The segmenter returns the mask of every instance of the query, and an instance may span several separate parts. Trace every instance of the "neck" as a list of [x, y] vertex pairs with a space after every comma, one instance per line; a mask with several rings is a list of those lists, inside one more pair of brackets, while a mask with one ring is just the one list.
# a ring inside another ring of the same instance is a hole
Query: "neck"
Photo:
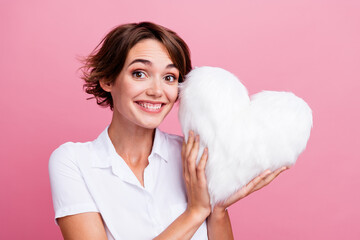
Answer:
[[152, 147], [155, 134], [155, 129], [150, 129], [142, 127], [131, 122], [126, 119], [117, 117], [114, 114], [110, 125], [108, 131], [109, 136], [111, 141], [114, 146], [116, 151], [124, 160], [128, 165], [136, 167], [145, 166], [148, 164], [148, 157], [152, 151]]

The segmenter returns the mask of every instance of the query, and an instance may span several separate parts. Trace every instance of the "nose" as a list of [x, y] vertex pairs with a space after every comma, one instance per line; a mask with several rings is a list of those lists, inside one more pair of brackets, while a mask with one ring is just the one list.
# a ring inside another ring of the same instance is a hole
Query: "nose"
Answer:
[[163, 93], [162, 85], [161, 80], [160, 80], [156, 78], [152, 79], [151, 84], [147, 89], [146, 92], [147, 95], [155, 97], [161, 97]]

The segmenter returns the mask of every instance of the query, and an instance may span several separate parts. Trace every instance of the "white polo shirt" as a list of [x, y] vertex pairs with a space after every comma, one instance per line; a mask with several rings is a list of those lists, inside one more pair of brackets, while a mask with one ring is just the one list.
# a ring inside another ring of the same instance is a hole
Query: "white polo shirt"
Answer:
[[[181, 149], [182, 137], [166, 133], [156, 129], [152, 151], [148, 158], [149, 163], [144, 172], [144, 188], [140, 183], [129, 167], [117, 153], [108, 135], [108, 126], [93, 142], [77, 143], [69, 142], [62, 145], [53, 152], [49, 161], [49, 171], [55, 218], [63, 217], [69, 215], [87, 212], [99, 212], [103, 218], [108, 239], [127, 240], [147, 240], [152, 239], [158, 235], [165, 229], [180, 215], [184, 212], [187, 206], [186, 190], [182, 176]], [[192, 239], [200, 240], [207, 239], [206, 220], [196, 232]]]

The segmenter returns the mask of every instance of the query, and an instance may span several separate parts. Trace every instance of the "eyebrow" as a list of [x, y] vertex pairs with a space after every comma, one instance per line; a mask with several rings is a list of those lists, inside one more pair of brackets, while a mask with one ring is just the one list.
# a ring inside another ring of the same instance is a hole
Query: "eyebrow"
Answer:
[[[139, 62], [149, 66], [152, 66], [152, 62], [148, 60], [144, 59], [136, 59], [132, 61], [128, 66], [128, 67], [133, 64]], [[166, 69], [171, 68], [175, 68], [177, 67], [173, 64], [168, 64], [166, 67]]]

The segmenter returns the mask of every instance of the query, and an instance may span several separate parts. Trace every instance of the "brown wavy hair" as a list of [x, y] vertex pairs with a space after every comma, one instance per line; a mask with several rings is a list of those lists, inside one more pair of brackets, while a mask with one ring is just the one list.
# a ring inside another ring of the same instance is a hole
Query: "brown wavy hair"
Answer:
[[135, 44], [144, 39], [154, 39], [160, 41], [166, 48], [172, 61], [179, 72], [179, 82], [183, 82], [185, 75], [192, 69], [190, 55], [190, 51], [185, 41], [178, 36], [174, 31], [154, 23], [150, 22], [142, 22], [138, 23], [132, 23], [120, 25], [116, 27], [107, 34], [89, 56], [85, 57], [82, 61], [84, 65], [80, 68], [82, 72], [81, 78], [85, 81], [83, 86], [87, 94], [93, 95], [90, 99], [95, 98], [98, 105], [105, 107], [110, 106], [111, 111], [113, 108], [113, 100], [111, 94], [103, 90], [100, 85], [100, 80], [108, 84], [113, 84], [123, 68], [128, 53]]

